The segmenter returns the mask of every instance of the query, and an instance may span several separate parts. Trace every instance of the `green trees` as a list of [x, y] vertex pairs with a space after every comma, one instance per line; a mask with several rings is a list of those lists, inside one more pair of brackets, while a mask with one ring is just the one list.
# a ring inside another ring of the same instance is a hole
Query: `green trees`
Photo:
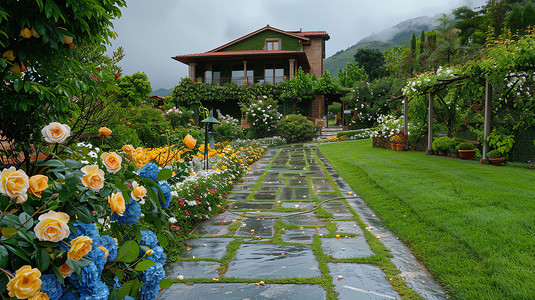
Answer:
[[535, 24], [535, 9], [531, 1], [527, 1], [529, 2], [525, 5], [523, 12], [522, 21], [523, 19], [523, 27], [524, 29], [528, 27], [529, 26], [534, 26]]
[[513, 9], [509, 14], [507, 17], [507, 25], [513, 34], [523, 34], [524, 29], [523, 14], [523, 10], [521, 6], [517, 3], [516, 3], [513, 8]]
[[363, 68], [356, 62], [350, 62], [346, 64], [346, 69], [338, 69], [338, 83], [342, 86], [348, 88], [352, 88], [357, 84], [362, 81], [368, 81], [368, 76], [364, 68]]
[[375, 49], [359, 49], [355, 55], [354, 54], [355, 61], [358, 65], [362, 66], [368, 75], [369, 76], [369, 80], [373, 80], [382, 76], [383, 76], [385, 69], [385, 60], [383, 54], [379, 50]]
[[152, 90], [150, 82], [148, 81], [148, 77], [143, 73], [137, 72], [130, 76], [125, 76], [118, 79], [118, 85], [120, 89], [117, 95], [122, 106], [125, 107], [138, 106], [147, 101]]
[[97, 0], [82, 3], [72, 0], [38, 0], [4, 0], [0, 5], [0, 75], [0, 106], [2, 110], [0, 121], [3, 142], [17, 143], [17, 151], [22, 151], [25, 155], [24, 161], [29, 165], [29, 155], [34, 145], [40, 144], [40, 130], [51, 121], [60, 121], [66, 123], [72, 110], [76, 110], [76, 99], [80, 99], [82, 94], [88, 97], [100, 97], [103, 91], [113, 90], [116, 70], [107, 65], [99, 65], [80, 54], [85, 45], [99, 46], [108, 42], [116, 35], [111, 29], [111, 20], [120, 16], [120, 8], [126, 5], [124, 0]]

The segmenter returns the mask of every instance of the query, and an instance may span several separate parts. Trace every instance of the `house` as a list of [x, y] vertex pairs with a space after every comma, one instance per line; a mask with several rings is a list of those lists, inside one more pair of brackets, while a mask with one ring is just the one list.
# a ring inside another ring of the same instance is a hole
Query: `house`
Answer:
[[[331, 38], [325, 31], [285, 31], [268, 25], [262, 28], [207, 52], [201, 53], [176, 56], [172, 58], [189, 66], [189, 78], [197, 82], [221, 84], [234, 82], [240, 85], [249, 85], [255, 83], [262, 84], [267, 82], [274, 84], [294, 77], [300, 67], [306, 72], [321, 78], [323, 71], [323, 60], [325, 56], [325, 42]], [[310, 113], [312, 117], [319, 118], [324, 115], [321, 108], [324, 100], [322, 95], [318, 95], [316, 100], [312, 101]]]

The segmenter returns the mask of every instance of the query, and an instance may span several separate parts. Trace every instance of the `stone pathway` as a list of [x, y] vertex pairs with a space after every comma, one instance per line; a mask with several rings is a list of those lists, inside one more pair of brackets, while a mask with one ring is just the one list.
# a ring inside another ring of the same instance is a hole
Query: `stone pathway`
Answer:
[[[277, 299], [400, 299], [399, 295], [387, 279], [398, 281], [402, 279], [408, 286], [425, 299], [447, 299], [447, 297], [422, 264], [417, 261], [407, 247], [386, 229], [370, 209], [350, 188], [315, 147], [294, 146], [268, 150], [261, 159], [254, 164], [240, 185], [236, 185], [229, 199], [228, 211], [201, 223], [193, 232], [202, 238], [188, 240], [180, 261], [167, 264], [165, 276], [175, 282], [171, 288], [162, 290], [159, 299]], [[386, 275], [380, 266], [392, 264], [402, 273]], [[298, 214], [312, 209], [324, 200], [344, 197], [340, 200], [326, 202], [313, 212]], [[377, 241], [381, 242], [390, 252], [387, 257]]]

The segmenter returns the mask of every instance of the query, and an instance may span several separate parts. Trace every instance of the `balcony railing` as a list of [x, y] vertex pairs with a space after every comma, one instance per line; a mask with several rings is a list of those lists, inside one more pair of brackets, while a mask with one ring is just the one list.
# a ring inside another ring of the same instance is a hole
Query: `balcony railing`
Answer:
[[271, 84], [277, 84], [287, 79], [287, 76], [276, 76], [267, 78], [263, 76], [255, 76], [254, 78], [248, 77], [246, 83], [244, 77], [232, 77], [210, 78], [197, 78], [196, 80], [197, 82], [218, 84], [221, 85], [229, 83], [234, 82], [239, 86], [241, 86], [245, 84], [250, 85], [256, 83], [261, 85], [268, 81]]

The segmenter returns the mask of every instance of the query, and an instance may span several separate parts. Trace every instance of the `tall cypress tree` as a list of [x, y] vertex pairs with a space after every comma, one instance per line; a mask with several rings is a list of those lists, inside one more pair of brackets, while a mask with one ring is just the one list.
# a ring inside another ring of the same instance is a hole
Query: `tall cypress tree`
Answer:
[[425, 32], [426, 31], [422, 30], [420, 40], [420, 54], [424, 53], [425, 41]]
[[411, 41], [411, 52], [414, 54], [416, 50], [416, 37], [414, 33], [413, 33]]
[[528, 27], [529, 26], [535, 26], [535, 9], [531, 1], [530, 1], [525, 5], [523, 13], [523, 27], [524, 29]]
[[523, 16], [522, 7], [517, 3], [516, 3], [513, 8], [513, 9], [507, 17], [507, 24], [509, 28], [513, 34], [523, 34], [524, 29], [523, 26]]

